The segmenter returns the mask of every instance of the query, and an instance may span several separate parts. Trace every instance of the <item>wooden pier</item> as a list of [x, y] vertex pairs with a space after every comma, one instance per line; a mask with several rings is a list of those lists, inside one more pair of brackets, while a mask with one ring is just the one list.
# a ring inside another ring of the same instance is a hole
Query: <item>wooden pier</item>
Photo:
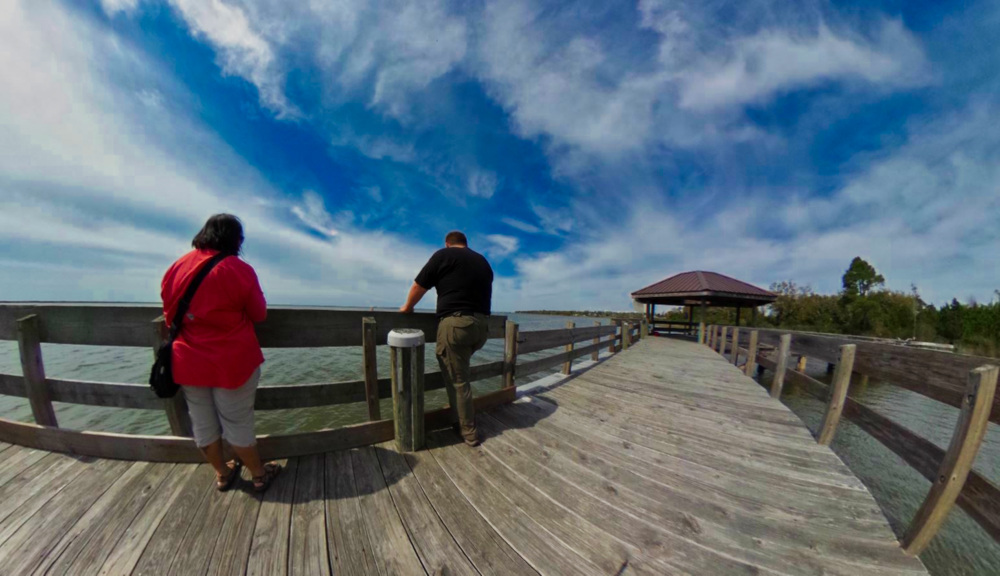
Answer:
[[0, 443], [0, 574], [652, 574], [925, 574], [920, 559], [904, 554], [878, 505], [865, 487], [827, 446], [819, 445], [801, 421], [777, 399], [708, 347], [680, 340], [649, 337], [555, 385], [479, 416], [486, 442], [475, 450], [456, 443], [448, 431], [429, 434], [430, 450], [400, 455], [390, 442], [289, 458], [283, 475], [262, 499], [247, 491], [249, 483], [225, 494], [213, 491], [213, 471], [205, 464], [125, 461], [48, 452]]

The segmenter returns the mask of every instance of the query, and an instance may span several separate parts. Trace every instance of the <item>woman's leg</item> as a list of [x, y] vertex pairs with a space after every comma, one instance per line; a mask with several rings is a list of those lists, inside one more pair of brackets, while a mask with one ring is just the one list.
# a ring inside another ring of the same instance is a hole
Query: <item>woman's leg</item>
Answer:
[[213, 389], [215, 404], [222, 430], [223, 436], [237, 454], [242, 462], [251, 472], [253, 476], [258, 477], [266, 473], [257, 451], [254, 427], [254, 406], [256, 391], [260, 376], [259, 367], [244, 385], [232, 390], [219, 388]]
[[191, 419], [195, 442], [220, 477], [228, 476], [230, 468], [225, 462], [221, 437], [222, 429], [216, 410], [211, 388], [182, 386], [183, 391]]

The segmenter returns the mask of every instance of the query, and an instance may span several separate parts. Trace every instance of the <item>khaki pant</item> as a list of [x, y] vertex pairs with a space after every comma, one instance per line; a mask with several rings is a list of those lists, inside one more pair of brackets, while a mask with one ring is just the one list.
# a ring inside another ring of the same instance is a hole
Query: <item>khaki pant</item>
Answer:
[[488, 324], [486, 315], [476, 314], [472, 316], [446, 316], [440, 320], [437, 331], [436, 354], [445, 381], [450, 404], [458, 419], [463, 435], [475, 434], [475, 415], [471, 385], [469, 381], [470, 363], [472, 355], [484, 346], [488, 338]]

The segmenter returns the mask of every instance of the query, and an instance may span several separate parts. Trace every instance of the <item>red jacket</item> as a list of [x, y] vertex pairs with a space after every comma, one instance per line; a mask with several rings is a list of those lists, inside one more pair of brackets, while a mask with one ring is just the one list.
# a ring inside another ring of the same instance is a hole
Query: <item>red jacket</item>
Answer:
[[[253, 325], [266, 319], [266, 302], [253, 268], [237, 257], [227, 257], [212, 270], [195, 293], [187, 314], [183, 321], [180, 334], [173, 347], [172, 366], [174, 379], [179, 385], [234, 389], [244, 384], [264, 360]], [[169, 323], [186, 288], [201, 267], [218, 252], [209, 250], [193, 250], [176, 261], [167, 271], [162, 281], [161, 292], [165, 317]]]

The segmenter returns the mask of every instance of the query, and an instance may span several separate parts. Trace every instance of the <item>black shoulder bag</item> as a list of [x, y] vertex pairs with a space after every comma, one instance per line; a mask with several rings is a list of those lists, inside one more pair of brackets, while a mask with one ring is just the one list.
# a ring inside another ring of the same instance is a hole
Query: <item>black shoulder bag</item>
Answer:
[[151, 390], [160, 398], [170, 398], [175, 396], [179, 389], [179, 385], [174, 382], [172, 371], [172, 346], [179, 334], [184, 317], [198, 288], [209, 273], [218, 264], [229, 255], [220, 253], [211, 258], [199, 271], [189, 284], [179, 303], [169, 330], [168, 338], [158, 349], [151, 373], [149, 382]]

